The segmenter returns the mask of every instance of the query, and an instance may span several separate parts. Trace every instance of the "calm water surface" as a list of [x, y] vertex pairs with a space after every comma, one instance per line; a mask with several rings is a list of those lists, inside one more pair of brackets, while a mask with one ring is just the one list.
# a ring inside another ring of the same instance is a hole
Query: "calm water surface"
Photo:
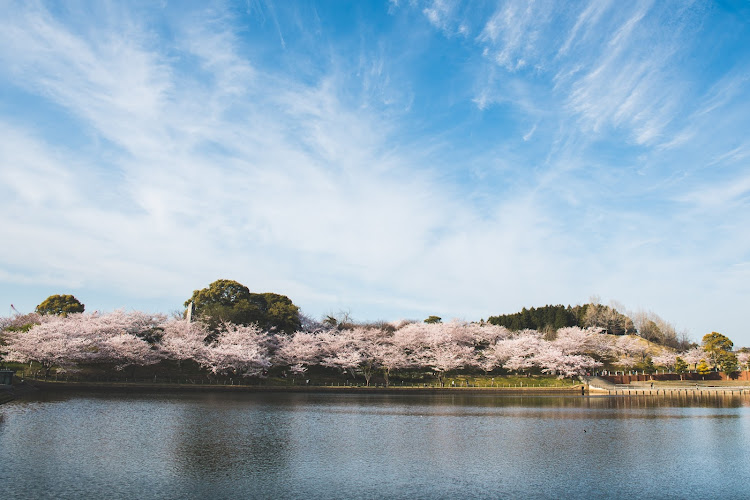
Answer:
[[747, 396], [705, 397], [700, 400], [630, 397], [449, 395], [249, 394], [123, 394], [111, 395], [73, 394], [13, 402], [0, 407], [0, 497], [12, 499], [37, 498], [596, 498], [750, 498], [750, 400]]

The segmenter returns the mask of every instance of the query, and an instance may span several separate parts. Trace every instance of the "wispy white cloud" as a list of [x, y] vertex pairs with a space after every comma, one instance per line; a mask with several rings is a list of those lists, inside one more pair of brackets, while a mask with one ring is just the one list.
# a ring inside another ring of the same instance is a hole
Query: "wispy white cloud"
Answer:
[[424, 14], [433, 26], [447, 33], [452, 26], [453, 22], [452, 18], [457, 3], [443, 0], [433, 0], [430, 5], [423, 9]]
[[[0, 22], [0, 84], [33, 103], [35, 116], [63, 116], [69, 129], [54, 129], [23, 114], [0, 110], [0, 210], [14, 244], [0, 247], [0, 280], [5, 288], [69, 285], [85, 290], [117, 290], [122, 297], [148, 297], [177, 305], [193, 290], [221, 277], [241, 280], [253, 289], [285, 292], [312, 314], [348, 307], [360, 319], [428, 314], [477, 318], [544, 303], [585, 301], [592, 292], [655, 310], [669, 319], [681, 317], [680, 303], [695, 304], [689, 296], [724, 285], [741, 297], [750, 240], [735, 235], [746, 223], [748, 145], [731, 130], [746, 130], [747, 61], [741, 58], [709, 79], [691, 82], [684, 58], [695, 48], [695, 14], [658, 3], [595, 2], [557, 6], [542, 2], [502, 2], [495, 7], [441, 2], [392, 3], [383, 16], [394, 23], [421, 21], [410, 34], [360, 33], [333, 40], [327, 27], [332, 17], [310, 19], [309, 34], [299, 13], [252, 9], [250, 15], [219, 4], [179, 13], [153, 6], [146, 16], [137, 5], [106, 4], [94, 22], [64, 8], [47, 10], [43, 4], [12, 4]], [[267, 41], [248, 37], [248, 23], [266, 24]]]
[[[696, 13], [687, 8], [678, 13], [649, 2], [617, 5], [611, 2], [594, 2], [568, 5], [566, 9], [551, 9], [548, 4], [533, 2], [522, 3], [509, 2], [501, 4], [487, 20], [476, 42], [488, 62], [499, 69], [479, 71], [482, 76], [473, 99], [479, 109], [484, 110], [494, 103], [522, 103], [517, 89], [510, 85], [518, 72], [531, 72], [535, 79], [523, 78], [527, 84], [534, 80], [536, 95], [543, 100], [552, 100], [557, 108], [548, 110], [567, 122], [566, 127], [575, 126], [583, 133], [603, 135], [617, 129], [637, 144], [653, 146], [672, 142], [671, 128], [675, 116], [682, 111], [691, 86], [680, 80], [679, 59], [687, 52]], [[666, 28], [662, 22], [668, 16], [671, 23]]]
[[537, 124], [535, 124], [528, 132], [523, 135], [523, 139], [525, 142], [529, 141], [532, 137], [537, 128]]
[[[185, 38], [176, 40], [176, 44], [199, 61], [205, 78], [195, 79], [179, 72], [159, 50], [133, 42], [141, 37], [119, 39], [117, 26], [107, 28], [108, 50], [95, 34], [88, 40], [66, 29], [42, 10], [11, 20], [15, 28], [5, 33], [23, 41], [16, 51], [4, 53], [4, 59], [16, 68], [15, 75], [32, 89], [84, 120], [92, 130], [119, 148], [101, 151], [123, 179], [114, 194], [116, 207], [131, 206], [123, 211], [110, 206], [101, 192], [73, 211], [53, 198], [48, 211], [19, 214], [18, 224], [8, 229], [38, 243], [37, 248], [49, 248], [48, 239], [60, 238], [65, 249], [51, 264], [59, 275], [102, 286], [102, 278], [126, 288], [131, 281], [158, 292], [160, 283], [187, 282], [186, 268], [215, 280], [217, 270], [243, 273], [248, 280], [271, 289], [278, 280], [300, 283], [292, 286], [304, 290], [307, 270], [293, 262], [310, 261], [313, 254], [328, 262], [327, 280], [345, 279], [355, 268], [364, 281], [380, 282], [380, 275], [418, 258], [430, 233], [462, 209], [441, 197], [441, 189], [417, 172], [408, 171], [384, 142], [389, 130], [376, 116], [345, 108], [337, 96], [338, 84], [334, 76], [312, 86], [256, 69], [238, 55], [237, 40], [223, 23], [183, 26]], [[23, 184], [49, 178], [10, 167], [7, 175], [11, 190], [21, 197]], [[31, 269], [44, 255], [4, 251], [4, 262], [16, 268]], [[46, 152], [42, 166], [64, 178], [71, 173], [65, 163]], [[52, 232], [42, 220], [53, 212], [62, 210], [70, 221]], [[44, 149], [43, 143], [26, 139], [23, 150]], [[119, 77], [127, 68], [137, 73], [124, 86]], [[287, 268], [269, 265], [280, 257], [290, 260]], [[91, 269], [86, 265], [106, 257], [106, 263]], [[25, 196], [44, 197], [41, 190], [25, 192]], [[73, 189], [66, 199], [82, 199]]]
[[[704, 184], [695, 190], [677, 196], [677, 200], [691, 205], [691, 210], [704, 211], [718, 211], [722, 213], [735, 213], [733, 219], [738, 215], [735, 211], [739, 208], [748, 208], [750, 204], [750, 174], [742, 177], [735, 177], [729, 180], [709, 185]], [[750, 161], [744, 161], [744, 171], [750, 170]], [[750, 220], [750, 215], [742, 218]]]
[[2, 47], [0, 58], [12, 68], [12, 74], [18, 84], [67, 109], [86, 122], [96, 133], [132, 154], [140, 151], [160, 149], [168, 140], [164, 128], [157, 126], [164, 114], [165, 101], [172, 82], [169, 67], [155, 52], [143, 49], [148, 37], [138, 31], [125, 19], [121, 19], [122, 27], [119, 33], [111, 34], [104, 29], [93, 29], [89, 39], [73, 34], [41, 7], [17, 12], [17, 17], [7, 16], [2, 26]]
[[644, 24], [644, 19], [648, 16], [650, 5], [646, 4], [631, 14], [612, 35], [604, 52], [593, 65], [571, 84], [571, 92], [568, 102], [569, 108], [581, 117], [583, 129], [601, 133], [604, 126], [625, 129], [638, 144], [652, 144], [661, 139], [662, 133], [673, 117], [682, 98], [682, 89], [670, 82], [664, 71], [672, 65], [671, 60], [679, 44], [678, 40], [652, 47], [645, 43], [651, 37], [646, 34], [653, 30], [652, 25]]
[[522, 3], [508, 2], [496, 11], [494, 15], [488, 20], [477, 40], [484, 45], [484, 54], [509, 71], [514, 72], [527, 67], [537, 67], [542, 63], [537, 45], [541, 33], [549, 21], [550, 10], [540, 7], [534, 2]]
[[[526, 158], [519, 154], [517, 168], [529, 176], [528, 188], [539, 211], [566, 228], [571, 238], [594, 246], [576, 248], [591, 262], [579, 277], [595, 286], [600, 275], [603, 289], [620, 290], [620, 298], [636, 303], [640, 292], [657, 302], [668, 302], [647, 290], [668, 290], [689, 303], [688, 290], [714, 287], [717, 269], [729, 269], [750, 247], [745, 238], [733, 236], [744, 220], [737, 212], [743, 209], [747, 195], [746, 175], [740, 166], [745, 157], [745, 147], [737, 145], [736, 131], [748, 127], [743, 97], [748, 95], [746, 56], [714, 75], [703, 66], [716, 55], [703, 52], [700, 43], [708, 13], [700, 2], [677, 5], [651, 2], [623, 3], [597, 1], [552, 7], [548, 4], [501, 2], [493, 13], [482, 17], [483, 29], [475, 41], [475, 78], [472, 101], [486, 117], [504, 114], [503, 129], [528, 144], [497, 147], [505, 155], [509, 149], [530, 153]], [[708, 250], [706, 245], [716, 236], [732, 243]], [[686, 285], [679, 276], [693, 272], [695, 287]], [[664, 307], [679, 310], [676, 299]], [[548, 154], [540, 159], [538, 152], [546, 146]], [[704, 80], [716, 82], [706, 87]]]
[[266, 0], [252, 0], [254, 1], [247, 0], [248, 9], [248, 13], [259, 15], [265, 22], [267, 16], [269, 16], [275, 27], [282, 48], [286, 48], [286, 44], [276, 12], [274, 3]]
[[569, 32], [565, 41], [560, 47], [557, 53], [558, 57], [567, 55], [570, 50], [578, 43], [582, 43], [586, 41], [594, 28], [600, 21], [607, 10], [611, 8], [612, 2], [608, 0], [602, 0], [600, 1], [590, 2], [588, 6], [581, 12], [577, 18], [576, 22]]

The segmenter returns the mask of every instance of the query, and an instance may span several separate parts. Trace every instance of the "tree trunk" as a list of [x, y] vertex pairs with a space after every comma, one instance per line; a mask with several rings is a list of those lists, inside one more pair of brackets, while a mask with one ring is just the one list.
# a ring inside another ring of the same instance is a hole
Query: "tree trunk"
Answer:
[[370, 381], [372, 377], [374, 371], [372, 366], [364, 366], [366, 367], [362, 367], [362, 371], [363, 375], [365, 378], [366, 382], [366, 386], [370, 387]]

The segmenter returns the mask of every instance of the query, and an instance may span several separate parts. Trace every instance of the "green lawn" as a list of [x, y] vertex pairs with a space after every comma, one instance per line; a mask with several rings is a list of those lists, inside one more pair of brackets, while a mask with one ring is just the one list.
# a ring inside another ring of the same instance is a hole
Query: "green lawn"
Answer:
[[[81, 366], [74, 370], [64, 371], [52, 370], [48, 380], [53, 381], [108, 383], [130, 382], [167, 384], [236, 385], [256, 385], [285, 387], [294, 386], [366, 386], [365, 378], [360, 374], [353, 378], [350, 374], [314, 366], [302, 375], [296, 375], [282, 369], [274, 368], [264, 377], [218, 376], [207, 372], [194, 363], [190, 362], [177, 363], [167, 361], [151, 366], [141, 366], [118, 371], [114, 367], [101, 365]], [[452, 374], [445, 377], [444, 381], [445, 387], [510, 388], [529, 388], [544, 387], [555, 388], [572, 387], [581, 383], [576, 379], [560, 379], [554, 376], [542, 375], [521, 376], [514, 375]], [[390, 380], [390, 387], [438, 387], [439, 383], [435, 374], [428, 371], [405, 371], [392, 374]], [[28, 364], [6, 363], [7, 367], [17, 371], [17, 377], [36, 378], [43, 379], [43, 371], [37, 363]], [[373, 374], [369, 385], [383, 387], [385, 383], [382, 373]]]
[[453, 386], [453, 381], [458, 386], [464, 386], [468, 385], [474, 387], [568, 387], [580, 384], [578, 379], [573, 380], [569, 378], [564, 379], [560, 379], [555, 376], [543, 375], [533, 375], [528, 377], [515, 375], [506, 375], [502, 376], [458, 376], [446, 378], [446, 387]]

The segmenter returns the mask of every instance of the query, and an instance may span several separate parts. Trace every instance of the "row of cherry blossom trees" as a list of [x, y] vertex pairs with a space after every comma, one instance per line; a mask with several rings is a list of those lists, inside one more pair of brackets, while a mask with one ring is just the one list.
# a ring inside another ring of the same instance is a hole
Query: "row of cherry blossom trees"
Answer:
[[3, 333], [4, 349], [8, 361], [39, 362], [47, 376], [53, 367], [69, 370], [81, 365], [107, 364], [121, 370], [127, 367], [151, 365], [164, 360], [193, 360], [214, 373], [236, 373], [248, 376], [258, 374], [271, 366], [269, 353], [275, 339], [256, 327], [226, 324], [220, 329], [215, 340], [207, 343], [208, 329], [203, 323], [191, 323], [181, 319], [168, 319], [165, 315], [118, 311], [105, 314], [73, 314], [66, 316], [42, 316], [39, 323], [29, 329], [6, 327]]
[[[274, 367], [300, 375], [312, 367], [322, 367], [348, 373], [352, 377], [362, 376], [368, 386], [374, 374], [379, 373], [388, 385], [392, 373], [404, 370], [431, 371], [442, 385], [447, 373], [461, 371], [541, 373], [569, 377], [596, 370], [604, 366], [631, 369], [649, 359], [649, 344], [637, 337], [603, 335], [599, 329], [572, 327], [560, 328], [553, 339], [534, 330], [511, 331], [504, 327], [484, 323], [452, 322], [431, 324], [412, 322], [343, 328], [320, 328], [314, 331], [298, 331], [290, 335], [265, 332], [254, 325], [244, 326], [227, 323], [211, 334], [203, 323], [139, 312], [120, 311], [110, 313], [72, 314], [66, 316], [42, 316], [29, 328], [13, 328], [11, 322], [0, 323], [6, 359], [21, 362], [38, 362], [48, 375], [53, 367], [69, 370], [81, 365], [102, 364], [120, 369], [154, 364], [163, 360], [182, 361], [192, 360], [211, 373], [250, 376], [262, 375]], [[681, 353], [665, 350], [650, 358], [655, 365], [674, 370], [680, 360], [695, 366], [707, 356], [700, 347]], [[747, 367], [748, 357], [744, 354], [740, 362]]]

